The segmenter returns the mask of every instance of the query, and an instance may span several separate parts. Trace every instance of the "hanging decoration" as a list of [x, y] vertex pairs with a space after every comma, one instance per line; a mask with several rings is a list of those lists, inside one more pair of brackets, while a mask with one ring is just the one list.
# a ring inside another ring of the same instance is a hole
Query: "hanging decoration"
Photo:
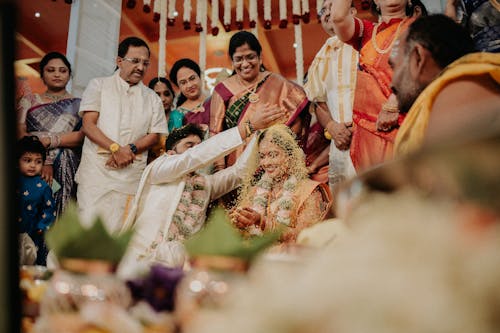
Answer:
[[160, 20], [160, 15], [161, 7], [160, 2], [159, 0], [155, 0], [153, 6], [153, 21], [155, 22], [159, 22]]
[[126, 4], [126, 8], [130, 9], [134, 9], [136, 5], [136, 0], [127, 0]]
[[310, 21], [310, 13], [309, 4], [309, 0], [302, 0], [302, 19], [304, 23], [308, 24]]
[[203, 28], [201, 22], [203, 16], [207, 14], [204, 14], [202, 8], [204, 2], [206, 6], [206, 0], [197, 0], [196, 7], [196, 20], [195, 31], [199, 33], [199, 32], [203, 31]]
[[151, 11], [151, 0], [144, 0], [143, 3], [143, 12], [148, 13], [152, 12]]
[[297, 83], [302, 86], [303, 84], [304, 73], [303, 54], [302, 31], [302, 27], [299, 21], [299, 24], [295, 24], [294, 26], [295, 40], [295, 55], [296, 65]]
[[[200, 37], [199, 52], [199, 64], [202, 74], [205, 70], [206, 66], [206, 56], [207, 48], [206, 44], [207, 38], [207, 4], [206, 0], [197, 0], [197, 11], [199, 11], [201, 15], [199, 24], [201, 25]], [[200, 76], [203, 77], [203, 75]]]
[[272, 29], [271, 28], [271, 0], [264, 0], [264, 28], [268, 30]]
[[166, 77], [166, 53], [167, 31], [167, 23], [166, 25], [167, 17], [167, 0], [155, 0], [155, 5], [159, 2], [160, 11], [159, 30], [159, 40], [158, 45], [159, 43], [158, 60], [158, 77]]
[[223, 19], [224, 23], [224, 28], [226, 32], [229, 32], [231, 29], [231, 0], [224, 0], [224, 15]]
[[170, 26], [174, 26], [175, 23], [175, 19], [177, 15], [176, 8], [176, 0], [168, 0], [168, 11], [167, 24]]
[[236, 5], [236, 26], [238, 30], [242, 30], [243, 28], [243, 0], [237, 0]]
[[280, 19], [279, 28], [284, 29], [286, 28], [288, 23], [287, 16], [287, 1], [285, 0], [279, 0], [279, 15]]
[[191, 28], [190, 20], [191, 18], [191, 0], [184, 0], [184, 7], [183, 20], [184, 30], [190, 30]]
[[257, 0], [250, 0], [249, 5], [249, 24], [252, 29], [256, 27], [257, 17], [258, 17], [257, 8]]
[[213, 36], [217, 36], [219, 32], [219, 29], [217, 25], [219, 20], [219, 1], [217, 0], [212, 0], [211, 3], [211, 32]]
[[319, 13], [321, 12], [323, 5], [323, 0], [317, 0], [316, 5], [316, 11], [317, 15], [318, 23], [320, 23], [320, 18]]
[[292, 3], [292, 21], [294, 25], [298, 25], [300, 22], [301, 12], [301, 8], [300, 4], [301, 0], [293, 0]]

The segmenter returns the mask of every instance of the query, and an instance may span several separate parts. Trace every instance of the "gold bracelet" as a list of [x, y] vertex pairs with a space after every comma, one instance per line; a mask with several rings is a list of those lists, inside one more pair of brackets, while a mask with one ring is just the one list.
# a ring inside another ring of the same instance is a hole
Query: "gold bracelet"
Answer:
[[245, 122], [245, 126], [246, 136], [249, 137], [252, 135], [255, 130], [255, 129], [251, 123], [250, 120], [248, 120]]
[[399, 107], [397, 105], [393, 105], [386, 103], [382, 105], [382, 110], [391, 113], [399, 113]]
[[334, 120], [330, 120], [327, 124], [325, 128], [324, 129], [324, 137], [328, 140], [332, 140], [332, 137], [328, 130], [329, 125], [334, 122], [332, 121]]

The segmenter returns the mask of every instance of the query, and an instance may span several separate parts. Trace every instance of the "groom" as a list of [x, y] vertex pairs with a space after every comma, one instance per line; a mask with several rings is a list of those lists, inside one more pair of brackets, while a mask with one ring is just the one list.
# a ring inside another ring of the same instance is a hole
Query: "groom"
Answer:
[[248, 121], [214, 136], [202, 143], [203, 133], [200, 128], [193, 124], [189, 124], [172, 132], [166, 140], [166, 149], [167, 153], [158, 158], [146, 168], [141, 180], [132, 209], [123, 229], [134, 228], [135, 234], [126, 254], [119, 267], [118, 274], [125, 277], [132, 276], [136, 271], [147, 268], [150, 264], [159, 263], [172, 267], [182, 267], [186, 258], [183, 241], [199, 231], [205, 222], [208, 203], [236, 188], [241, 182], [242, 177], [253, 171], [250, 163], [247, 163], [256, 151], [256, 139], [251, 140], [244, 153], [233, 166], [210, 175], [198, 174], [196, 171], [227, 155], [243, 144], [257, 130], [266, 128], [276, 119], [284, 115], [278, 110], [266, 110], [253, 114]]

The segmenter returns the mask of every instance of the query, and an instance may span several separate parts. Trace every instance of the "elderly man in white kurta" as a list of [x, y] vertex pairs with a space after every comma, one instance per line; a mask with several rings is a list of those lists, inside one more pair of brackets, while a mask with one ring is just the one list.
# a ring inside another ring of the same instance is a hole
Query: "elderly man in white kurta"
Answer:
[[308, 80], [304, 87], [309, 100], [316, 102], [316, 115], [320, 123], [326, 130], [325, 134], [331, 136], [332, 141], [329, 154], [329, 183], [332, 193], [335, 193], [336, 185], [343, 180], [354, 175], [355, 171], [349, 152], [350, 141], [352, 133], [352, 110], [356, 80], [356, 73], [358, 61], [358, 52], [349, 45], [343, 43], [335, 36], [329, 18], [332, 5], [331, 0], [325, 0], [320, 13], [320, 18], [323, 28], [330, 36], [315, 57], [308, 71]]
[[126, 254], [119, 267], [118, 274], [123, 277], [129, 277], [157, 262], [170, 267], [182, 267], [186, 258], [183, 242], [201, 229], [205, 222], [207, 208], [210, 201], [218, 198], [234, 189], [240, 184], [242, 179], [255, 171], [258, 165], [256, 137], [251, 139], [244, 152], [233, 166], [209, 175], [195, 172], [225, 156], [246, 143], [245, 139], [252, 135], [253, 130], [266, 128], [274, 121], [284, 115], [282, 110], [269, 109], [254, 114], [248, 121], [214, 136], [201, 143], [203, 133], [195, 124], [189, 124], [172, 132], [167, 139], [166, 146], [167, 153], [154, 160], [144, 171], [134, 203], [123, 229], [134, 228], [134, 235]]
[[110, 232], [119, 231], [127, 214], [127, 208], [134, 196], [146, 164], [148, 149], [158, 142], [159, 134], [168, 132], [166, 120], [160, 98], [141, 82], [149, 64], [150, 52], [146, 43], [139, 38], [129, 37], [119, 44], [117, 63], [118, 70], [112, 76], [92, 79], [83, 94], [80, 109], [83, 120], [83, 130], [86, 136], [83, 147], [81, 163], [76, 175], [78, 185], [77, 198], [82, 224], [89, 226], [98, 214]]

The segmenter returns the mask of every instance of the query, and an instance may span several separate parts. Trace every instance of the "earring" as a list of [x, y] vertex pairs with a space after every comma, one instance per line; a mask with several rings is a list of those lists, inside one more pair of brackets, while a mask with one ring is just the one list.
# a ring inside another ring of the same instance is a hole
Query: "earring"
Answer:
[[408, 0], [408, 6], [411, 7], [412, 7], [412, 3], [411, 0]]
[[380, 12], [380, 7], [377, 3], [376, 5], [376, 8], [377, 12]]

